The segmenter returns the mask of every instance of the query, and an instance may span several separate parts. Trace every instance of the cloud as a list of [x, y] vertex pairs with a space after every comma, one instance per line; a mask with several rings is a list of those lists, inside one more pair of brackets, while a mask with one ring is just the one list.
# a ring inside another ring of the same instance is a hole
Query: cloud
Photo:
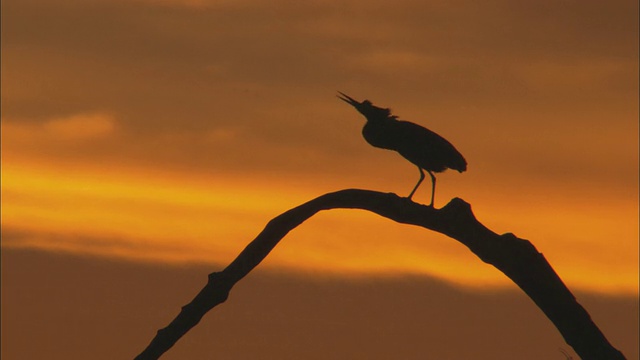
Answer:
[[74, 157], [80, 158], [99, 152], [101, 148], [109, 147], [109, 142], [115, 140], [118, 136], [118, 126], [116, 118], [106, 113], [86, 113], [62, 117], [53, 117], [42, 120], [26, 119], [4, 118], [2, 122], [2, 141], [3, 159], [14, 161], [18, 158], [33, 157], [65, 158]]
[[44, 123], [42, 127], [45, 133], [49, 136], [66, 140], [88, 140], [102, 137], [110, 135], [115, 131], [115, 119], [111, 116], [97, 113], [95, 114], [80, 114], [62, 118], [54, 118]]
[[[354, 358], [377, 359], [477, 359], [510, 360], [517, 354], [520, 359], [565, 359], [558, 347], [574, 355], [557, 330], [520, 289], [495, 292], [477, 292], [454, 288], [427, 277], [394, 277], [354, 279], [273, 273], [259, 267], [235, 287], [229, 299], [203, 319], [167, 356], [179, 359], [237, 358], [252, 359], [339, 359]], [[169, 323], [183, 306], [205, 285], [207, 273], [221, 269], [215, 264], [193, 267], [155, 266], [14, 249], [3, 249], [3, 353], [6, 358], [53, 359], [89, 358], [99, 360], [129, 358], [141, 351], [160, 328]], [[638, 359], [638, 296], [618, 297], [576, 293], [577, 299], [587, 310], [608, 339], [630, 359]]]
[[[48, 57], [57, 53], [70, 54], [77, 60], [91, 61], [87, 65], [98, 66], [107, 60], [131, 81], [147, 74], [145, 81], [156, 81], [169, 78], [173, 81], [192, 81], [206, 69], [225, 69], [211, 80], [221, 85], [238, 80], [275, 86], [282, 84], [310, 86], [371, 77], [368, 72], [360, 73], [343, 67], [345, 60], [370, 57], [372, 53], [381, 59], [397, 59], [397, 54], [408, 54], [449, 63], [486, 66], [496, 64], [490, 71], [495, 74], [506, 64], [581, 59], [636, 58], [636, 20], [630, 11], [636, 2], [621, 0], [604, 4], [596, 2], [554, 2], [518, 3], [495, 1], [480, 6], [468, 0], [445, 5], [439, 2], [402, 1], [397, 3], [352, 1], [339, 4], [319, 1], [300, 6], [284, 1], [273, 3], [246, 1], [243, 6], [222, 6], [209, 9], [165, 11], [154, 7], [153, 2], [93, 2], [89, 5], [58, 7], [46, 11], [46, 6], [21, 9], [15, 3], [6, 10], [18, 17], [7, 25], [10, 36], [5, 41], [5, 47], [16, 50], [25, 48], [46, 50]], [[387, 67], [403, 71], [415, 68], [416, 62], [389, 61]], [[24, 28], [20, 24], [38, 24], [46, 33]], [[102, 19], [87, 23], [85, 18]], [[208, 4], [221, 4], [216, 1], [202, 1]]]

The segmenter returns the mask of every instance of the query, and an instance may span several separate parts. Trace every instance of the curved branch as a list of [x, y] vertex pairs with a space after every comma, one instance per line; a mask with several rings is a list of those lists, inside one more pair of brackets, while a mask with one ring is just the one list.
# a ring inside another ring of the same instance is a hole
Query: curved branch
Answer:
[[566, 341], [583, 360], [604, 360], [625, 359], [621, 352], [612, 346], [545, 259], [529, 241], [518, 238], [510, 233], [499, 235], [493, 232], [477, 221], [468, 203], [456, 198], [441, 209], [421, 205], [396, 195], [366, 190], [348, 189], [323, 195], [288, 211], [271, 220], [264, 229], [238, 256], [234, 261], [221, 272], [215, 272], [209, 275], [208, 283], [190, 303], [184, 306], [176, 318], [165, 328], [160, 330], [148, 346], [136, 359], [157, 359], [170, 348], [210, 310], [226, 300], [232, 287], [262, 261], [286, 234], [319, 211], [338, 208], [360, 209], [367, 210], [400, 223], [415, 225], [439, 232], [457, 240], [466, 246], [483, 261], [496, 267], [518, 285], [536, 304], [554, 324]]

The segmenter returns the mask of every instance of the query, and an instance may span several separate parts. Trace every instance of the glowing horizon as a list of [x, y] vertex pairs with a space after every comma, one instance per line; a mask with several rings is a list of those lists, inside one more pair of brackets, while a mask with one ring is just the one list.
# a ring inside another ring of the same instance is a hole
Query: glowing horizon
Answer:
[[[271, 185], [250, 188], [243, 180], [228, 178], [192, 178], [166, 175], [153, 179], [136, 173], [111, 170], [109, 174], [87, 171], [57, 173], [50, 168], [4, 165], [2, 176], [3, 207], [2, 224], [6, 237], [2, 246], [32, 248], [122, 259], [130, 261], [147, 261], [171, 264], [214, 264], [224, 267], [257, 235], [271, 218], [320, 194], [305, 195], [303, 191]], [[500, 272], [478, 260], [463, 246], [441, 235], [418, 228], [394, 223], [369, 213], [351, 210], [334, 210], [318, 214], [287, 236], [261, 266], [271, 269], [310, 273], [322, 276], [385, 276], [426, 275], [464, 286], [482, 289], [505, 288], [513, 285]], [[618, 228], [616, 233], [610, 232], [619, 217], [631, 214], [634, 202], [614, 204], [620, 214], [609, 214], [613, 220], [583, 226], [580, 232], [561, 227], [554, 214], [544, 215], [544, 210], [534, 206], [521, 214], [527, 221], [519, 222], [497, 211], [505, 203], [485, 201], [476, 214], [489, 228], [522, 229], [515, 235], [524, 236], [542, 251], [570, 288], [603, 293], [638, 294], [638, 277], [632, 262], [637, 259], [637, 245], [621, 243], [612, 251], [602, 249], [598, 237], [608, 233], [617, 239], [634, 237], [634, 228]], [[582, 220], [568, 218], [582, 212], [585, 220], [599, 215], [568, 207], [562, 221], [568, 225]], [[608, 274], [592, 263], [599, 260], [607, 263]], [[536, 220], [536, 226], [527, 226], [531, 220]], [[599, 255], [584, 256], [595, 250]], [[616, 254], [622, 254], [622, 258], [610, 259]]]

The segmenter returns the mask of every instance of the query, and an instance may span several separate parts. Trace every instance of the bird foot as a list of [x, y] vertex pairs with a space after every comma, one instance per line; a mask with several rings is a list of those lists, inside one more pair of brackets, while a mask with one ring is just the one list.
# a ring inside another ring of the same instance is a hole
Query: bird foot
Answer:
[[[418, 203], [412, 199], [412, 196], [407, 196], [406, 198], [407, 200], [417, 204], [420, 204]], [[432, 208], [434, 208], [434, 204], [433, 202], [427, 205], [424, 205]]]

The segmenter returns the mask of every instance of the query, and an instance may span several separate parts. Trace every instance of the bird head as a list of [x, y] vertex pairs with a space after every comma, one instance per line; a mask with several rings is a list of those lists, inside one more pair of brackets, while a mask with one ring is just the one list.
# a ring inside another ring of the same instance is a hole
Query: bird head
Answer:
[[341, 92], [337, 92], [341, 95], [336, 96], [340, 99], [351, 105], [369, 120], [374, 120], [384, 118], [396, 118], [391, 115], [391, 110], [388, 108], [381, 108], [373, 105], [369, 100], [365, 100], [360, 102]]

